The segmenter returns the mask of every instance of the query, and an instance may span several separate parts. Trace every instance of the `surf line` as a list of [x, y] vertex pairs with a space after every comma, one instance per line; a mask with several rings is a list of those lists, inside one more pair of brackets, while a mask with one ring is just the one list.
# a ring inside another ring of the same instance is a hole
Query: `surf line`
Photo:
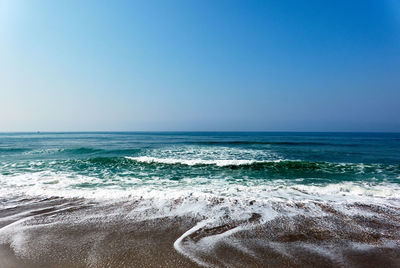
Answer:
[[[201, 260], [197, 257], [196, 256], [195, 252], [190, 252], [194, 250], [184, 248], [184, 239], [191, 236], [192, 235], [203, 228], [208, 224], [213, 223], [215, 219], [208, 219], [201, 221], [198, 223], [193, 227], [180, 236], [174, 243], [174, 248], [180, 253], [196, 263], [201, 266], [208, 267], [211, 265]], [[214, 237], [219, 239], [223, 237], [231, 235], [236, 232], [242, 230], [242, 226], [238, 225], [224, 232], [209, 236], [207, 237]], [[200, 240], [203, 239], [202, 237]]]
[[210, 266], [206, 263], [195, 257], [194, 254], [190, 254], [190, 252], [184, 249], [183, 244], [183, 239], [184, 239], [199, 230], [207, 225], [210, 221], [211, 220], [207, 219], [199, 222], [193, 227], [180, 236], [174, 243], [174, 247], [178, 252], [187, 257], [196, 263], [201, 266], [207, 267]]

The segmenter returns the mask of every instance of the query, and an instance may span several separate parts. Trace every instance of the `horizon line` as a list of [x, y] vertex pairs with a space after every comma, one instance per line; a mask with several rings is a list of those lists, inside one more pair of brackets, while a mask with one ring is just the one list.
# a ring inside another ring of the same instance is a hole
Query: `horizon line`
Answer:
[[96, 133], [383, 133], [400, 134], [400, 131], [348, 131], [344, 130], [332, 131], [310, 131], [288, 130], [115, 130], [117, 131], [111, 130], [90, 130], [78, 131], [72, 130], [74, 131], [0, 131], [0, 134], [17, 133], [41, 134], [50, 133]]

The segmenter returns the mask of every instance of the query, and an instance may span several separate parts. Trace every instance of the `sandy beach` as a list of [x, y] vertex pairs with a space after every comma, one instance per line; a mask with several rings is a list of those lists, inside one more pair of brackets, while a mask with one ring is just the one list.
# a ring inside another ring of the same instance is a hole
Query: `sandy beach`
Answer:
[[[381, 211], [382, 219], [371, 220], [356, 217], [352, 218], [338, 215], [332, 208], [324, 207], [336, 217], [282, 217], [268, 223], [259, 223], [256, 215], [243, 222], [228, 221], [216, 227], [199, 227], [202, 219], [190, 217], [156, 217], [137, 221], [130, 213], [138, 203], [134, 201], [102, 204], [82, 199], [51, 198], [47, 199], [13, 200], [13, 205], [0, 210], [1, 227], [0, 267], [192, 267], [202, 266], [217, 267], [397, 267], [400, 263], [400, 248], [393, 244], [381, 242], [400, 239], [400, 228], [384, 220], [391, 216], [389, 211]], [[363, 208], [359, 209], [371, 210], [380, 208]]]

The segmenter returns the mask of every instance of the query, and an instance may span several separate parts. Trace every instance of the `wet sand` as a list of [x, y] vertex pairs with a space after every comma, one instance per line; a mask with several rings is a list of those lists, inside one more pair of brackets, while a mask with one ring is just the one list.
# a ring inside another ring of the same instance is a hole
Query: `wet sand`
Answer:
[[[129, 211], [135, 207], [135, 202], [128, 203], [99, 204], [80, 199], [67, 199], [56, 198], [39, 200], [16, 200], [1, 203], [6, 204], [0, 211], [0, 267], [170, 267], [200, 267], [200, 264], [213, 267], [400, 267], [400, 234], [399, 219], [387, 212], [382, 212], [381, 218], [364, 218], [343, 216], [332, 210], [332, 217], [307, 217], [300, 215], [293, 217], [282, 217], [266, 223], [259, 223], [257, 214], [244, 221], [228, 221], [217, 226], [198, 225], [205, 219], [193, 217], [167, 217], [140, 219], [130, 216]], [[177, 242], [181, 252], [176, 248]], [[369, 210], [378, 208], [368, 207]]]
[[10, 245], [1, 245], [0, 250], [0, 267], [122, 267], [196, 267], [196, 264], [180, 254], [173, 247], [173, 243], [180, 235], [175, 225], [171, 225], [166, 221], [161, 220], [156, 228], [153, 223], [146, 222], [133, 224], [129, 227], [112, 224], [106, 228], [97, 226], [60, 226], [48, 229], [38, 230], [30, 234], [30, 250], [34, 249], [36, 252], [29, 252], [25, 255], [16, 255]]
[[[17, 215], [13, 221], [2, 222], [2, 229], [7, 227], [16, 232], [10, 242], [0, 244], [0, 267], [196, 267], [195, 263], [178, 253], [173, 246], [174, 241], [194, 223], [190, 220], [161, 218], [161, 219], [136, 222], [128, 220], [122, 217], [118, 219], [109, 219], [103, 215], [97, 218], [98, 208], [94, 208], [92, 204], [88, 205], [81, 200], [71, 200], [55, 199], [53, 200], [43, 200], [26, 205], [18, 206], [5, 210], [1, 210], [0, 219], [8, 216]], [[90, 215], [94, 219], [74, 223], [73, 217], [85, 215]], [[21, 230], [15, 230], [9, 227], [14, 224]], [[24, 221], [28, 222], [19, 226], [18, 221]], [[31, 211], [25, 215], [19, 214]]]

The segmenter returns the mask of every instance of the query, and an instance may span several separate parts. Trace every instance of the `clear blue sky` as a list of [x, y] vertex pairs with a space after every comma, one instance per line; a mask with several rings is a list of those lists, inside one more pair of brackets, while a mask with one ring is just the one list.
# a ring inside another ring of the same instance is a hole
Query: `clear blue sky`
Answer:
[[191, 1], [36, 1], [0, 0], [0, 131], [183, 130], [362, 131], [400, 131], [400, 1], [392, 0], [272, 1]]

